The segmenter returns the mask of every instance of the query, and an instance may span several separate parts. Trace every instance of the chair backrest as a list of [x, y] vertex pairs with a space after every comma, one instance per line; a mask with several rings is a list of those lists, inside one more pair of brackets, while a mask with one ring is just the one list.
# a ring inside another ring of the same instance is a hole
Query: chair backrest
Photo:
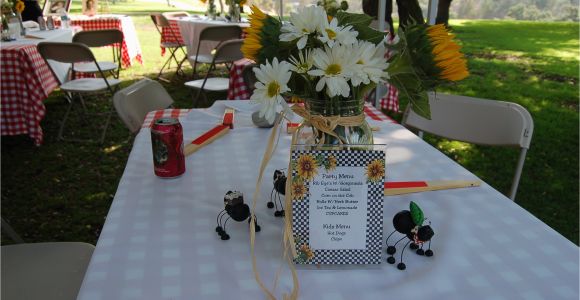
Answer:
[[52, 243], [30, 243], [11, 245], [1, 245], [1, 267], [2, 287], [0, 294], [1, 299], [76, 299], [80, 289], [88, 266], [95, 248], [92, 244], [76, 242], [56, 242]]
[[405, 113], [402, 124], [427, 132], [450, 139], [484, 145], [496, 145], [529, 148], [533, 131], [533, 121], [528, 111], [520, 105], [514, 103], [438, 93], [429, 95], [429, 100], [431, 111], [431, 121], [420, 116], [414, 111], [408, 108]]
[[161, 28], [168, 27], [170, 27], [170, 24], [168, 19], [161, 13], [153, 13], [155, 14], [151, 14], [152, 19], [154, 19], [154, 23]]
[[249, 91], [253, 91], [255, 88], [255, 84], [257, 80], [257, 79], [253, 70], [253, 68], [257, 67], [259, 65], [255, 64], [251, 64], [244, 66], [244, 67], [242, 71], [242, 77]]
[[161, 34], [161, 29], [159, 24], [158, 23], [158, 16], [162, 14], [163, 13], [152, 13], [151, 12], [150, 17], [156, 28], [159, 33]]
[[[85, 44], [78, 43], [40, 42], [37, 46], [38, 51], [41, 56], [46, 62], [55, 78], [62, 84], [66, 82], [69, 76], [70, 64], [74, 65], [76, 63], [92, 62], [96, 64], [99, 72], [98, 75], [104, 79], [110, 90], [110, 86], [105, 75], [97, 64], [94, 56], [92, 52]], [[66, 70], [61, 70], [66, 64]], [[73, 71], [73, 80], [75, 75]]]
[[37, 46], [38, 50], [42, 57], [46, 60], [53, 60], [62, 63], [68, 63], [91, 62], [95, 61], [95, 58], [92, 52], [85, 44], [79, 43], [69, 43], [47, 42], [40, 42]]
[[99, 30], [85, 31], [81, 31], [75, 34], [72, 41], [76, 43], [81, 43], [86, 45], [89, 47], [97, 47], [108, 46], [114, 44], [118, 44], [118, 47], [120, 47], [123, 41], [123, 34], [120, 30], [114, 29], [109, 29], [105, 30]]
[[191, 16], [190, 15], [190, 14], [184, 11], [179, 11], [177, 12], [167, 12], [163, 13], [163, 17], [164, 16], [167, 18], [187, 17]]
[[445, 138], [476, 144], [485, 145], [520, 147], [521, 152], [509, 196], [514, 201], [526, 153], [530, 146], [534, 128], [532, 116], [525, 108], [515, 103], [500, 101], [437, 93], [428, 95], [431, 112], [431, 121], [418, 115], [411, 107], [407, 107], [401, 124]]
[[119, 91], [115, 94], [113, 100], [114, 106], [120, 118], [129, 130], [133, 133], [139, 131], [143, 123], [145, 116], [151, 111], [164, 109], [172, 105], [173, 100], [160, 83], [146, 78], [135, 83], [130, 86]]
[[233, 40], [229, 40], [225, 41], [218, 47], [214, 56], [212, 64], [215, 64], [215, 61], [222, 61], [233, 62], [245, 58], [241, 51], [241, 47], [244, 41], [243, 39], [235, 39]]
[[199, 41], [214, 41], [221, 42], [234, 39], [240, 39], [242, 34], [242, 29], [237, 25], [221, 25], [219, 26], [213, 26], [204, 28], [201, 32], [199, 36]]

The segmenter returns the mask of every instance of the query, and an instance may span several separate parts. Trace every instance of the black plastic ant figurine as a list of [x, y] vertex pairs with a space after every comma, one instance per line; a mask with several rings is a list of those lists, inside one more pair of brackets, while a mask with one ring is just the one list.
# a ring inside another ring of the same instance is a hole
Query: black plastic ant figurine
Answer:
[[[411, 201], [410, 206], [410, 210], [404, 210], [397, 213], [393, 219], [393, 223], [395, 230], [388, 236], [386, 241], [387, 245], [387, 252], [390, 256], [387, 258], [387, 262], [393, 265], [396, 261], [393, 255], [397, 252], [396, 245], [405, 238], [409, 239], [401, 251], [401, 256], [400, 263], [396, 266], [400, 270], [405, 270], [406, 266], [403, 262], [403, 255], [406, 247], [410, 244], [410, 248], [415, 251], [418, 255], [430, 257], [433, 256], [433, 252], [430, 248], [431, 244], [431, 239], [435, 233], [429, 225], [422, 225], [424, 221], [424, 217], [423, 213], [417, 204]], [[393, 245], [389, 247], [388, 240], [396, 231], [406, 235], [400, 239]], [[428, 248], [425, 252], [423, 249], [423, 244], [427, 242], [429, 243]]]
[[[222, 240], [229, 240], [230, 236], [226, 232], [226, 226], [229, 219], [233, 219], [238, 222], [242, 222], [249, 218], [248, 223], [250, 223], [252, 219], [250, 216], [250, 210], [248, 205], [244, 204], [243, 195], [241, 192], [235, 191], [228, 191], [224, 198], [224, 202], [225, 208], [218, 215], [216, 219], [217, 223], [216, 231]], [[257, 223], [257, 218], [255, 224], [255, 231], [258, 232], [262, 229], [260, 227]], [[222, 224], [222, 219], [226, 214], [228, 215], [227, 219]]]
[[[282, 195], [285, 195], [286, 182], [287, 178], [285, 174], [282, 170], [275, 170], [273, 178], [273, 188], [271, 194], [270, 200], [267, 204], [267, 208], [275, 208], [274, 217], [284, 217], [285, 213], [283, 207]], [[278, 203], [280, 206], [280, 210], [278, 210]]]

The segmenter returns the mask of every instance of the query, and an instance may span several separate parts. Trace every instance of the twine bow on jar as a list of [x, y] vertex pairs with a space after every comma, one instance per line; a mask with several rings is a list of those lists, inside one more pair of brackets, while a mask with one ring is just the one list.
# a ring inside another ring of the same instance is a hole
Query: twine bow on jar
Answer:
[[[291, 109], [295, 113], [302, 117], [304, 121], [312, 126], [318, 130], [334, 137], [338, 140], [340, 144], [347, 144], [344, 138], [335, 133], [334, 131], [337, 126], [359, 126], [364, 123], [365, 118], [364, 114], [362, 114], [351, 116], [324, 116], [315, 114], [311, 114], [308, 110], [303, 107], [298, 105], [294, 105]], [[325, 138], [324, 133], [319, 139], [318, 144], [325, 144]]]

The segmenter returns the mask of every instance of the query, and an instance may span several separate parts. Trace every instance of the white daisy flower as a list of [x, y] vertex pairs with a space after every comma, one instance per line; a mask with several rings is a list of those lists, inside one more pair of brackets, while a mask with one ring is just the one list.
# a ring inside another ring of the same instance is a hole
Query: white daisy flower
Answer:
[[333, 97], [339, 95], [344, 97], [348, 97], [350, 93], [350, 88], [348, 82], [353, 72], [353, 67], [355, 57], [347, 51], [353, 49], [342, 46], [336, 46], [332, 48], [326, 46], [324, 50], [316, 49], [313, 55], [313, 59], [314, 65], [317, 69], [312, 70], [308, 72], [309, 75], [321, 77], [316, 86], [316, 91], [321, 91], [326, 85], [326, 92], [328, 96]]
[[348, 45], [356, 43], [357, 41], [358, 32], [352, 29], [350, 25], [345, 27], [341, 26], [338, 26], [338, 22], [337, 18], [333, 18], [331, 22], [325, 24], [327, 25], [320, 33], [322, 34], [317, 38], [321, 41], [326, 44], [331, 48], [337, 43], [344, 45]]
[[388, 68], [388, 63], [384, 57], [385, 53], [385, 48], [383, 42], [376, 46], [372, 43], [365, 41], [360, 41], [352, 46], [351, 48], [356, 57], [351, 80], [353, 86], [358, 86], [361, 84], [368, 84], [371, 82], [378, 83], [383, 78], [388, 78], [388, 73], [384, 71]]
[[305, 74], [312, 69], [313, 65], [313, 62], [312, 49], [308, 49], [304, 51], [304, 55], [302, 51], [299, 51], [299, 57], [297, 60], [294, 56], [290, 56], [289, 60], [292, 64], [293, 65], [292, 70], [300, 74]]
[[325, 28], [325, 24], [327, 21], [326, 11], [321, 7], [315, 6], [306, 6], [308, 7], [298, 8], [297, 13], [290, 13], [290, 23], [286, 23], [282, 26], [280, 38], [281, 41], [293, 41], [298, 39], [297, 45], [298, 49], [302, 49], [305, 47], [308, 40], [308, 36], [313, 33], [320, 32]]
[[274, 58], [271, 64], [268, 62], [259, 66], [259, 68], [253, 68], [254, 72], [258, 81], [255, 85], [255, 89], [250, 99], [261, 105], [259, 116], [265, 118], [269, 123], [273, 123], [275, 121], [277, 109], [277, 105], [285, 102], [281, 94], [290, 90], [287, 84], [291, 76], [290, 70], [292, 66], [287, 61], [278, 62], [278, 58]]

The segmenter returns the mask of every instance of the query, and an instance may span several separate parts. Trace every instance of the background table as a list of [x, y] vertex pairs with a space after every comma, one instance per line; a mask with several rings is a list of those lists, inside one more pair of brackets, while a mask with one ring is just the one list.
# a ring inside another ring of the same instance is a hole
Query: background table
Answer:
[[73, 33], [71, 29], [60, 29], [49, 31], [31, 31], [27, 33], [42, 38], [24, 38], [10, 42], [2, 42], [0, 49], [1, 53], [0, 57], [1, 61], [0, 69], [1, 75], [1, 105], [0, 114], [2, 135], [11, 135], [28, 134], [37, 146], [43, 142], [43, 134], [40, 123], [44, 116], [46, 111], [43, 100], [59, 85], [49, 68], [38, 52], [36, 45], [41, 41], [71, 42]]
[[[119, 15], [97, 15], [92, 17], [81, 15], [72, 15], [70, 22], [71, 26], [78, 26], [87, 31], [94, 30], [117, 29], [123, 32], [124, 38], [123, 44], [121, 48], [121, 58], [123, 67], [128, 67], [132, 65], [133, 60], [135, 60], [141, 64], [143, 64], [142, 52], [135, 28], [132, 20], [129, 16]], [[55, 24], [60, 25], [60, 21], [57, 20]]]
[[[237, 107], [235, 128], [228, 134], [186, 159], [186, 174], [176, 179], [161, 179], [154, 176], [149, 129], [144, 128], [138, 134], [79, 294], [80, 299], [265, 299], [253, 278], [250, 257], [248, 223], [228, 222], [229, 241], [221, 241], [215, 231], [215, 218], [223, 206], [223, 196], [229, 190], [244, 191], [246, 201], [250, 203], [259, 166], [270, 130], [252, 127], [248, 101], [219, 101], [209, 109], [192, 110], [181, 118], [185, 140], [189, 141], [219, 123], [226, 105]], [[387, 263], [375, 268], [346, 268], [298, 269], [301, 286], [300, 299], [541, 299], [578, 299], [578, 247], [485, 183], [481, 187], [385, 197], [385, 233], [392, 231], [392, 217], [398, 211], [408, 209], [409, 201], [414, 201], [420, 205], [435, 231], [432, 247], [435, 254], [430, 258], [418, 256], [411, 251], [406, 252], [407, 271], [400, 271]], [[387, 180], [392, 181], [476, 179], [472, 174], [398, 124], [367, 118], [371, 126], [380, 126], [380, 131], [374, 132], [375, 142], [387, 144]], [[272, 288], [274, 275], [282, 262], [280, 256], [283, 220], [273, 216], [273, 210], [265, 208], [272, 188], [271, 173], [288, 165], [290, 136], [282, 133], [276, 153], [266, 170], [257, 208], [257, 219], [263, 230], [256, 234], [258, 265], [266, 285]], [[275, 295], [289, 291], [291, 283], [288, 271], [282, 271]]]
[[[237, 23], [215, 20], [209, 20], [204, 17], [181, 17], [177, 18], [169, 18], [171, 29], [164, 30], [162, 33], [162, 41], [175, 42], [175, 39], [169, 30], [172, 30], [179, 33], [177, 40], [186, 46], [188, 57], [196, 55], [197, 47], [199, 40], [199, 35], [204, 28], [215, 26], [232, 25], [237, 25], [244, 28], [249, 26], [249, 23]], [[209, 54], [213, 48], [217, 45], [217, 42], [204, 42], [200, 47], [200, 54]], [[178, 32], [174, 30], [178, 28]]]

